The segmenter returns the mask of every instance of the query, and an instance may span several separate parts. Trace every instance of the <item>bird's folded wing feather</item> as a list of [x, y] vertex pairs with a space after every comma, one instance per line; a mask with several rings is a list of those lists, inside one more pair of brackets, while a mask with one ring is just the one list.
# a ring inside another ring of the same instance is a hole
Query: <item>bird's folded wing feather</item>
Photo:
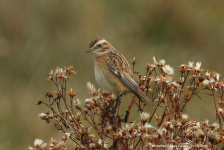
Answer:
[[129, 65], [126, 59], [121, 54], [117, 52], [116, 53], [112, 52], [106, 59], [106, 62], [111, 71], [121, 80], [123, 84], [129, 88], [138, 98], [147, 100], [151, 103], [156, 106], [144, 93], [145, 92], [141, 91], [137, 80], [133, 74], [132, 73]]
[[106, 59], [106, 62], [111, 71], [121, 80], [123, 84], [129, 88], [133, 93], [138, 94], [139, 87], [138, 82], [135, 77], [132, 73], [129, 65], [126, 59], [121, 54], [117, 52], [116, 53], [112, 52]]

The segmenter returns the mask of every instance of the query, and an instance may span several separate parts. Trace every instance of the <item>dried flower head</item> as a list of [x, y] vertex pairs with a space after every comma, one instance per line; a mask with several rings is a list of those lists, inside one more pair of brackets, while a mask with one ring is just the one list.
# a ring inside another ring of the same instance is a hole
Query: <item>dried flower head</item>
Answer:
[[42, 147], [42, 146], [44, 143], [45, 142], [41, 139], [35, 139], [34, 144], [35, 147]]
[[71, 133], [66, 132], [63, 136], [62, 140], [65, 141], [70, 137]]
[[71, 87], [71, 91], [70, 89], [67, 93], [70, 97], [74, 97], [76, 95], [76, 91], [74, 91]]
[[142, 112], [140, 115], [141, 120], [142, 122], [146, 122], [149, 118], [150, 114], [146, 112]]
[[201, 67], [201, 62], [196, 62], [196, 65], [194, 69], [199, 72], [202, 72], [203, 70]]
[[165, 65], [165, 61], [166, 60], [162, 59], [158, 61], [158, 65], [163, 65], [161, 66]]
[[87, 82], [87, 88], [90, 94], [93, 95], [94, 95], [95, 92], [96, 94], [96, 89], [94, 85], [89, 82]]
[[223, 114], [223, 109], [219, 107], [217, 110], [218, 113]]
[[192, 62], [188, 61], [188, 66], [190, 69], [195, 66], [193, 66], [194, 62]]
[[43, 119], [48, 115], [45, 113], [41, 113], [37, 116], [40, 117], [42, 119]]
[[208, 85], [210, 81], [206, 79], [204, 80], [203, 81], [203, 85]]
[[216, 73], [216, 77], [215, 75], [216, 81], [219, 81], [220, 75], [219, 73]]
[[131, 58], [131, 62], [134, 66], [136, 64], [136, 60], [134, 56], [132, 60]]
[[173, 75], [174, 73], [174, 69], [168, 65], [166, 65], [162, 67], [163, 71], [168, 75]]
[[35, 103], [38, 105], [42, 104], [44, 102], [41, 100], [39, 100]]
[[81, 105], [81, 101], [77, 98], [76, 102], [74, 99], [73, 102], [75, 106], [80, 106]]
[[210, 127], [215, 130], [219, 129], [219, 124], [215, 122], [216, 123], [213, 123]]

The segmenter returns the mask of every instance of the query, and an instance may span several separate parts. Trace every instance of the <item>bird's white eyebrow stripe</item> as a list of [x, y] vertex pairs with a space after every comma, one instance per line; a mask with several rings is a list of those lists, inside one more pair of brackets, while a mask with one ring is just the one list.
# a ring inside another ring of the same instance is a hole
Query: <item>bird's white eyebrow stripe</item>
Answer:
[[99, 45], [97, 44], [103, 44], [101, 43], [107, 42], [107, 41], [103, 39], [104, 40], [100, 40], [95, 44]]

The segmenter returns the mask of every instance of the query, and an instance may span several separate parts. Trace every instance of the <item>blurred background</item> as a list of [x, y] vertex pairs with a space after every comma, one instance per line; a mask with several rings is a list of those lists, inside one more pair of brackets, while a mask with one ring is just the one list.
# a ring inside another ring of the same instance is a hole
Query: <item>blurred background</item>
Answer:
[[[91, 1], [84, 0], [80, 1], [38, 0], [0, 0], [0, 84], [1, 82], [0, 91], [1, 98], [0, 111], [0, 149], [27, 149], [33, 142], [35, 138], [40, 138], [45, 141], [49, 141], [51, 137], [61, 138], [61, 134], [54, 128], [53, 124], [47, 124], [38, 117], [39, 113], [49, 111], [44, 105], [37, 106], [36, 101], [40, 99], [45, 100], [45, 92], [55, 90], [53, 85], [47, 83], [46, 79], [50, 70], [58, 66], [61, 67], [72, 65], [78, 74], [71, 78], [68, 87], [74, 89], [78, 92], [76, 97], [83, 101], [89, 97], [86, 87], [87, 80], [98, 86], [94, 80], [93, 57], [89, 54], [85, 53], [91, 40], [97, 37], [103, 37], [107, 40], [129, 60], [135, 56], [137, 61], [136, 68], [140, 73], [144, 75], [146, 63], [153, 62], [152, 58], [154, 55], [157, 59], [165, 59], [167, 64], [175, 68], [175, 73], [174, 80], [179, 80], [178, 66], [189, 61], [202, 62], [202, 68], [214, 70], [224, 76], [223, 64], [224, 44], [224, 1], [219, 0], [213, 1], [208, 0], [198, 1], [178, 0], [168, 1], [164, 0], [146, 1], [138, 1], [132, 0], [120, 2], [99, 0]], [[196, 98], [190, 102], [187, 111], [190, 119], [203, 120], [207, 118], [211, 124], [216, 121], [214, 103], [212, 97], [204, 96], [204, 92], [199, 95], [203, 98]], [[123, 100], [128, 104], [130, 97], [128, 94]], [[122, 106], [126, 110], [127, 105], [123, 102]], [[131, 121], [135, 121], [136, 116], [133, 116]]]

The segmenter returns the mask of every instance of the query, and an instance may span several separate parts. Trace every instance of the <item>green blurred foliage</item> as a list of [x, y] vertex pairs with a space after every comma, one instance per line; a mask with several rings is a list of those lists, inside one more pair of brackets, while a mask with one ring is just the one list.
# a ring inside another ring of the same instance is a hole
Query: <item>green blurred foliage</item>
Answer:
[[[91, 1], [86, 1], [34, 0], [0, 0], [0, 70], [1, 68], [0, 87], [1, 100], [0, 111], [1, 125], [0, 130], [1, 134], [0, 139], [0, 149], [27, 149], [28, 145], [32, 143], [35, 138], [41, 138], [47, 142], [52, 137], [60, 137], [57, 131], [52, 124], [46, 124], [36, 116], [40, 113], [48, 111], [46, 107], [36, 106], [35, 102], [40, 99], [45, 100], [45, 92], [54, 90], [54, 87], [46, 82], [49, 70], [58, 66], [62, 67], [64, 66], [73, 65], [78, 74], [70, 80], [69, 86], [77, 91], [77, 97], [83, 101], [89, 97], [86, 88], [87, 80], [98, 86], [95, 81], [93, 71], [93, 61], [92, 56], [85, 53], [91, 40], [97, 37], [103, 37], [112, 43], [113, 46], [119, 51], [129, 60], [135, 56], [137, 60], [136, 68], [141, 74], [145, 74], [145, 64], [152, 61], [153, 55], [158, 59], [165, 59], [167, 63], [174, 67], [176, 71], [175, 80], [178, 80], [179, 75], [177, 66], [192, 61], [201, 61], [203, 69], [211, 69], [223, 74], [224, 34], [224, 1], [219, 0], [213, 1], [206, 0], [192, 1], [184, 0], [180, 1], [176, 0], [170, 1], [163, 0], [147, 1], [105, 1], [101, 0]], [[202, 93], [201, 99], [197, 98], [188, 105], [187, 112], [191, 119], [203, 120], [207, 118], [211, 123], [216, 121], [213, 99]], [[124, 100], [128, 102], [130, 98], [128, 94]]]

